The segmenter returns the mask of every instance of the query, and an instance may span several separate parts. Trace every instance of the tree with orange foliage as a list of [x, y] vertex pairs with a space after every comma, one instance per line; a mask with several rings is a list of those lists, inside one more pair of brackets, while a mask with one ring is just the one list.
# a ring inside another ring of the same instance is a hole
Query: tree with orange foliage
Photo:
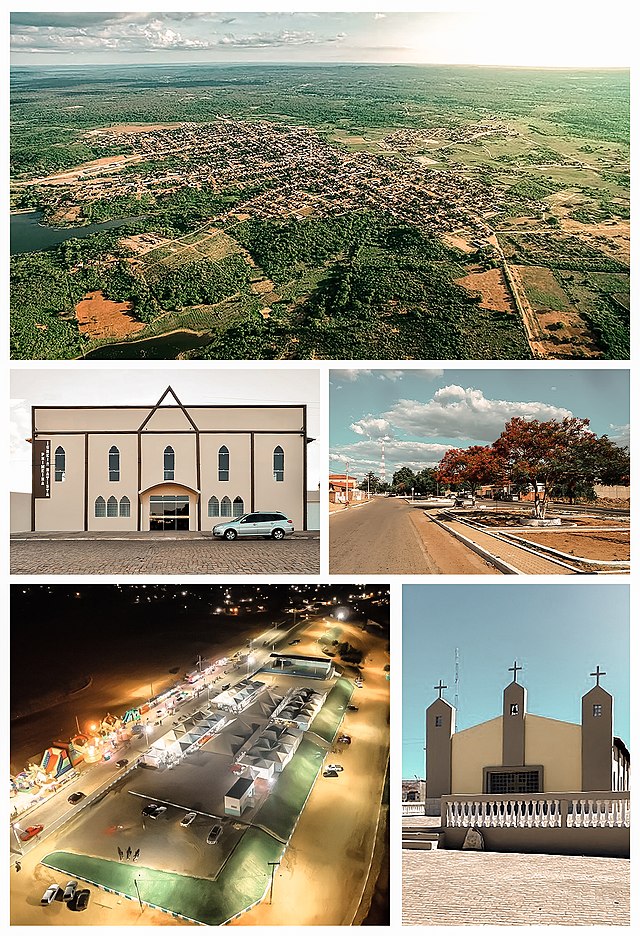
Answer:
[[478, 487], [496, 480], [501, 475], [501, 464], [498, 456], [492, 447], [475, 445], [465, 449], [451, 449], [445, 453], [436, 470], [437, 480], [441, 483], [469, 486], [474, 499]]

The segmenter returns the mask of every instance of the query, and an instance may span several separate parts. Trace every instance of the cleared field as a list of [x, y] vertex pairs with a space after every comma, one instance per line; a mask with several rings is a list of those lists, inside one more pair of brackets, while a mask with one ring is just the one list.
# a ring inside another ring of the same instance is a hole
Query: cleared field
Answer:
[[571, 309], [571, 303], [566, 294], [558, 282], [552, 271], [546, 268], [533, 266], [525, 267], [516, 267], [527, 298], [535, 310], [564, 311]]
[[549, 531], [542, 531], [538, 529], [534, 532], [516, 533], [518, 538], [539, 544], [576, 557], [604, 561], [630, 561], [630, 536], [628, 532], [619, 532], [609, 531], [595, 532], [563, 531], [559, 532]]
[[501, 269], [497, 268], [481, 272], [474, 272], [453, 282], [463, 287], [472, 293], [480, 293], [481, 297], [480, 308], [502, 312], [517, 314], [516, 308]]
[[114, 338], [122, 338], [141, 331], [145, 327], [144, 323], [136, 321], [131, 314], [132, 306], [130, 302], [116, 302], [106, 299], [101, 290], [90, 292], [76, 305], [75, 310], [79, 331], [91, 339]]

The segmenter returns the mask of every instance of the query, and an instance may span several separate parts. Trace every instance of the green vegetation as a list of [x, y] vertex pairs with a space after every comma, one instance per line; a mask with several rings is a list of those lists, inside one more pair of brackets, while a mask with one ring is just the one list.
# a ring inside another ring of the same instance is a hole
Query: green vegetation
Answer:
[[311, 725], [311, 730], [326, 741], [332, 742], [342, 721], [346, 707], [351, 697], [353, 690], [352, 684], [346, 678], [340, 678], [329, 694], [322, 708]]
[[96, 884], [126, 895], [134, 900], [139, 899], [133, 879], [142, 871], [144, 880], [141, 896], [144, 902], [208, 925], [220, 925], [262, 897], [269, 881], [269, 861], [277, 861], [281, 856], [282, 844], [263, 831], [252, 827], [246, 831], [216, 880], [186, 876], [144, 867], [61, 851], [46, 855], [42, 864], [74, 877]]
[[[418, 155], [429, 173], [431, 165], [478, 187], [481, 221], [498, 230], [513, 227], [512, 218], [531, 219], [533, 230], [498, 235], [510, 263], [562, 272], [628, 274], [628, 266], [608, 253], [605, 241], [560, 233], [560, 206], [585, 225], [629, 217], [629, 72], [398, 66], [200, 66], [173, 67], [168, 88], [165, 68], [12, 69], [11, 208], [42, 210], [47, 224], [73, 225], [127, 220], [124, 226], [67, 242], [48, 251], [14, 257], [12, 264], [12, 357], [67, 359], [107, 343], [79, 336], [73, 308], [86, 291], [101, 289], [107, 298], [133, 303], [133, 315], [147, 326], [138, 338], [152, 337], [194, 316], [213, 340], [187, 353], [191, 358], [450, 359], [524, 359], [531, 353], [518, 316], [485, 308], [455, 282], [475, 262], [488, 269], [498, 263], [482, 227], [476, 253], [466, 256], [443, 245], [438, 234], [379, 211], [345, 209], [326, 183], [311, 176], [303, 185], [307, 193], [336, 199], [336, 213], [325, 218], [266, 220], [251, 208], [251, 199], [266, 192], [280, 198], [280, 185], [262, 174], [257, 150], [255, 169], [217, 191], [196, 149], [137, 147], [135, 134], [115, 140], [86, 132], [122, 124], [213, 124], [222, 114], [246, 121], [248, 141], [254, 120], [312, 127], [336, 151], [367, 152], [367, 175], [375, 177], [375, 162], [406, 166]], [[628, 346], [628, 289], [611, 292], [588, 286], [589, 296], [566, 291], [596, 336], [603, 354], [614, 358]], [[116, 187], [94, 188], [88, 175], [56, 185], [43, 184], [40, 178], [99, 158], [135, 155], [112, 174]], [[141, 254], [125, 239], [136, 234], [156, 234], [166, 242]], [[563, 311], [560, 297], [532, 286], [533, 305]], [[262, 302], [250, 288], [260, 277], [273, 280], [275, 294]], [[128, 194], [117, 194], [117, 179], [129, 182]], [[210, 224], [227, 232], [217, 239], [206, 231]], [[245, 212], [251, 219], [240, 224], [230, 211]], [[407, 130], [421, 131], [406, 143]]]
[[291, 761], [277, 778], [274, 788], [264, 802], [254, 820], [258, 827], [267, 831], [283, 842], [287, 841], [293, 830], [306, 801], [321, 766], [324, 752], [322, 748], [305, 739], [301, 743]]

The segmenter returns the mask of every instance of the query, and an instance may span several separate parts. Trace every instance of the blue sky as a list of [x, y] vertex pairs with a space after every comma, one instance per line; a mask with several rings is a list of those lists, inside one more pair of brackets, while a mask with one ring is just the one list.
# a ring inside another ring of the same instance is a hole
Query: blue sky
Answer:
[[600, 682], [614, 697], [614, 733], [629, 745], [630, 697], [629, 662], [629, 588], [625, 585], [608, 584], [566, 585], [428, 585], [404, 586], [403, 591], [403, 778], [424, 777], [424, 711], [438, 695], [433, 688], [441, 679], [449, 688], [442, 695], [454, 704], [455, 649], [459, 650], [459, 702], [456, 727], [461, 730], [500, 715], [503, 689], [511, 680], [514, 659], [523, 667], [517, 679], [528, 691], [528, 712], [569, 722], [580, 723], [580, 698], [596, 681], [588, 675], [598, 666], [608, 674]]
[[522, 369], [333, 370], [330, 379], [330, 457], [332, 470], [343, 471], [345, 462], [349, 459], [350, 472], [361, 478], [369, 469], [379, 474], [382, 438], [385, 442], [385, 457], [388, 481], [395, 470], [405, 465], [415, 470], [436, 465], [448, 448], [490, 443], [495, 440], [511, 417], [518, 416], [547, 420], [572, 415], [591, 420], [590, 428], [599, 435], [607, 434], [621, 445], [629, 444], [629, 372], [621, 369], [572, 368]]
[[[11, 16], [12, 63], [26, 65], [177, 63], [339, 62], [548, 66], [625, 67], [631, 62], [631, 29], [624, 29], [625, 4], [619, 5], [616, 17], [603, 16], [581, 3], [578, 16], [573, 1], [552, 4], [543, 0], [527, 9], [522, 4], [466, 2], [466, 12], [445, 12], [456, 4], [445, 0], [435, 5], [439, 12], [398, 12], [382, 8], [380, 12], [311, 12], [306, 3], [298, 4], [298, 12], [197, 11], [198, 3], [191, 3], [189, 12], [14, 12]], [[422, 2], [423, 10], [434, 4]]]

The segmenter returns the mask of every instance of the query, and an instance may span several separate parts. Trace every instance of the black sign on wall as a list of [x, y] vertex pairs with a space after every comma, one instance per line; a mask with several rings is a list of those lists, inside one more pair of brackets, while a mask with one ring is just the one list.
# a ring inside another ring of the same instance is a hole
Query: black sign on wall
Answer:
[[33, 441], [32, 486], [33, 496], [36, 498], [49, 498], [51, 485], [51, 440], [37, 439]]

